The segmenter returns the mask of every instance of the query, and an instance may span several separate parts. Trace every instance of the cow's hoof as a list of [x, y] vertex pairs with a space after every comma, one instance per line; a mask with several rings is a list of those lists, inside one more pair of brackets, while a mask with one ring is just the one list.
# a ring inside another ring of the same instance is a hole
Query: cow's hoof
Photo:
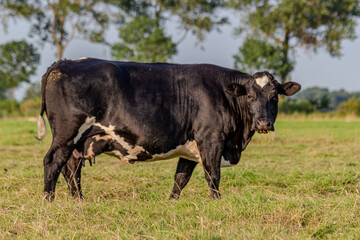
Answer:
[[84, 198], [82, 193], [75, 192], [71, 192], [72, 197], [75, 199], [84, 200]]
[[180, 197], [180, 195], [173, 193], [172, 192], [169, 198], [169, 200], [178, 200]]
[[221, 195], [219, 191], [215, 191], [211, 192], [211, 198], [213, 198], [215, 200], [221, 199]]
[[49, 200], [47, 201], [52, 202], [53, 201], [55, 197], [55, 193], [51, 192], [44, 192], [44, 196], [43, 199], [45, 200]]

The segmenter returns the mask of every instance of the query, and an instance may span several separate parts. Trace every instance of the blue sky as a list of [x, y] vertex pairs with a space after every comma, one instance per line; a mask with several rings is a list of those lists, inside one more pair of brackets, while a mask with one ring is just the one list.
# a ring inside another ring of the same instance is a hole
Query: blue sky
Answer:
[[[291, 74], [291, 80], [298, 82], [305, 88], [313, 86], [327, 87], [332, 90], [344, 89], [350, 91], [360, 91], [360, 75], [358, 71], [360, 68], [360, 37], [354, 41], [343, 41], [342, 46], [343, 57], [339, 58], [333, 58], [323, 50], [319, 50], [316, 55], [312, 51], [298, 50], [296, 53], [296, 62], [295, 69]], [[188, 64], [193, 63], [209, 63], [219, 65], [225, 67], [233, 68], [233, 55], [237, 53], [239, 47], [242, 41], [240, 37], [233, 37], [233, 31], [234, 25], [228, 25], [223, 27], [221, 32], [213, 32], [206, 35], [206, 40], [200, 44], [204, 49], [203, 51], [199, 46], [195, 46], [196, 38], [190, 35], [179, 46], [177, 55], [173, 58], [172, 62]], [[105, 46], [98, 44], [94, 44], [81, 40], [74, 40], [65, 50], [64, 57], [70, 59], [76, 59], [82, 57], [93, 57], [107, 59], [111, 59], [110, 50]], [[37, 43], [27, 38], [29, 30], [29, 25], [23, 21], [10, 22], [7, 33], [4, 33], [4, 29], [0, 26], [0, 44], [13, 40], [27, 39], [36, 44]], [[41, 62], [36, 74], [30, 78], [32, 82], [39, 81], [46, 70], [56, 59], [55, 55], [56, 49], [48, 44], [42, 47], [38, 46], [41, 56]], [[117, 41], [117, 31], [114, 29], [110, 29], [107, 34], [107, 39], [111, 42]], [[27, 86], [26, 84], [22, 84], [16, 91], [17, 99], [21, 99]], [[357, 35], [360, 36], [360, 26], [357, 26], [356, 31]]]

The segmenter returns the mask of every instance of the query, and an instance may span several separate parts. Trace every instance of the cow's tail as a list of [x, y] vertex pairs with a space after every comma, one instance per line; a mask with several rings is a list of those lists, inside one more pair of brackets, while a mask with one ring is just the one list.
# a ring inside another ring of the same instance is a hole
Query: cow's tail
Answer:
[[58, 64], [62, 62], [61, 60], [59, 61], [54, 63], [48, 68], [46, 73], [42, 76], [41, 85], [42, 102], [40, 114], [38, 118], [37, 124], [38, 132], [38, 136], [35, 136], [36, 139], [40, 141], [44, 139], [45, 136], [47, 131], [46, 122], [44, 115], [44, 112], [46, 112], [46, 102], [45, 95], [46, 83], [50, 73]]
[[46, 125], [45, 118], [41, 113], [38, 118], [37, 125], [38, 132], [38, 136], [35, 136], [36, 139], [40, 141], [43, 140], [46, 134], [47, 129]]

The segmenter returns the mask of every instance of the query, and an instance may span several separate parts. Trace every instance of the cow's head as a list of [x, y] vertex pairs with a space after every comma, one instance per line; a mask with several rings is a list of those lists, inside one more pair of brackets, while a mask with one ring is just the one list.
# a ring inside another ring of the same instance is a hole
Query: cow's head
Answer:
[[300, 84], [293, 82], [288, 82], [281, 85], [269, 72], [259, 72], [252, 75], [250, 80], [245, 85], [233, 84], [227, 86], [226, 92], [234, 97], [245, 96], [241, 99], [246, 102], [253, 119], [252, 123], [251, 130], [256, 131], [259, 133], [267, 133], [270, 131], [274, 131], [274, 124], [278, 111], [278, 95], [281, 94], [288, 96], [290, 96], [298, 92], [301, 88]]

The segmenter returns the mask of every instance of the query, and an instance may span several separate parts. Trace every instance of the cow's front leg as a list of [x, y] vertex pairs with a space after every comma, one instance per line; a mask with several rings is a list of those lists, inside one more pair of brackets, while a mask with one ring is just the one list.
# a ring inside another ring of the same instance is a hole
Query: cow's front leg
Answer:
[[223, 141], [219, 138], [213, 138], [212, 141], [207, 142], [203, 142], [200, 146], [200, 150], [202, 161], [203, 166], [205, 174], [205, 177], [208, 183], [210, 191], [210, 194], [213, 199], [219, 199], [221, 198], [219, 190], [220, 178], [220, 167], [221, 157], [223, 150]]
[[178, 163], [175, 175], [175, 181], [172, 192], [170, 196], [170, 199], [178, 199], [180, 196], [182, 190], [187, 184], [190, 179], [194, 169], [196, 167], [197, 163], [198, 162], [191, 161], [180, 157]]
[[203, 163], [204, 173], [205, 171], [205, 177], [208, 183], [210, 191], [210, 196], [214, 199], [220, 199], [221, 197], [219, 189], [220, 179], [220, 163], [219, 166], [218, 166], [212, 163]]
[[79, 197], [81, 200], [83, 197], [81, 187], [81, 176], [82, 160], [77, 158], [72, 154], [70, 158], [66, 164], [62, 167], [61, 172], [63, 175], [68, 185], [70, 191], [73, 197]]

